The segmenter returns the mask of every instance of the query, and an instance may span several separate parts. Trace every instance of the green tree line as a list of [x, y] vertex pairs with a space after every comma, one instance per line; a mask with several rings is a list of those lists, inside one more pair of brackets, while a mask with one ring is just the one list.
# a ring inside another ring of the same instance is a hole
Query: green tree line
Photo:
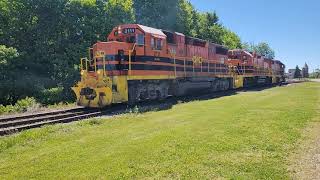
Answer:
[[257, 44], [251, 43], [247, 43], [247, 42], [242, 44], [242, 48], [250, 52], [256, 52], [270, 59], [274, 59], [275, 57], [275, 53], [273, 49], [272, 50], [268, 43], [262, 42], [256, 45]]
[[0, 104], [14, 104], [19, 99], [32, 96], [42, 103], [47, 104], [63, 101], [73, 100], [73, 95], [70, 89], [79, 79], [79, 58], [87, 55], [87, 48], [98, 41], [104, 41], [112, 28], [120, 24], [129, 23], [137, 23], [153, 27], [176, 31], [191, 36], [200, 38], [224, 45], [231, 49], [243, 47], [240, 38], [236, 33], [223, 26], [215, 12], [198, 12], [188, 0], [69, 0], [0, 0]]
[[320, 77], [320, 69], [316, 69], [315, 71], [310, 74], [310, 78], [315, 78], [319, 79]]

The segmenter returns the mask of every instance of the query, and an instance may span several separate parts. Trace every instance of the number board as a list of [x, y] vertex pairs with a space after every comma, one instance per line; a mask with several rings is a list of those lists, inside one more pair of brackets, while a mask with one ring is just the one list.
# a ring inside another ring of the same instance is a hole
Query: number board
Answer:
[[126, 34], [135, 33], [135, 28], [125, 28], [124, 30], [123, 28], [123, 33]]

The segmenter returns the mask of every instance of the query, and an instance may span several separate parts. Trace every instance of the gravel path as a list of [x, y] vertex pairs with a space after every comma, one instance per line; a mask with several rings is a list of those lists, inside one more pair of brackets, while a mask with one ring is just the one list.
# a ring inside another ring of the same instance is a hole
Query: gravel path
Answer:
[[320, 82], [320, 79], [313, 79], [310, 81], [319, 82]]
[[[316, 123], [311, 126], [305, 130], [305, 137], [303, 138], [304, 142], [301, 142], [301, 145], [299, 150], [292, 156], [290, 161], [292, 165], [290, 166], [289, 171], [291, 172], [292, 176], [293, 179], [302, 180], [319, 180], [320, 178], [320, 123]], [[308, 139], [310, 140], [305, 140]]]
[[[311, 124], [308, 128], [305, 129], [303, 134], [303, 138], [299, 144], [301, 144], [300, 145], [296, 153], [291, 156], [289, 161], [290, 161], [291, 166], [289, 168], [290, 173], [291, 171], [292, 179], [303, 180], [320, 180], [320, 121], [319, 123], [320, 117], [320, 112], [315, 122], [316, 123]], [[313, 79], [310, 81], [319, 82], [320, 84], [320, 79]], [[320, 101], [319, 103], [319, 108], [320, 106]], [[320, 111], [320, 107], [318, 110]]]

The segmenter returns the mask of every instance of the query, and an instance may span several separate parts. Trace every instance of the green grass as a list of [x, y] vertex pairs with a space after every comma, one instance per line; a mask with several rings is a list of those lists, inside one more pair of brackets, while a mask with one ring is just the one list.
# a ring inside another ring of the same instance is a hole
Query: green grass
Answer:
[[257, 92], [243, 92], [239, 94], [210, 100], [198, 101], [176, 105], [168, 110], [138, 114], [134, 113], [107, 119], [91, 120], [65, 125], [56, 125], [27, 131], [14, 136], [0, 138], [0, 179], [33, 178], [41, 179], [82, 178], [132, 179], [151, 178], [166, 178], [209, 179], [216, 178], [239, 179], [284, 179], [289, 178], [287, 157], [296, 149], [298, 140], [302, 137], [302, 131], [310, 122], [319, 121], [320, 83], [306, 83], [283, 87], [278, 87]]

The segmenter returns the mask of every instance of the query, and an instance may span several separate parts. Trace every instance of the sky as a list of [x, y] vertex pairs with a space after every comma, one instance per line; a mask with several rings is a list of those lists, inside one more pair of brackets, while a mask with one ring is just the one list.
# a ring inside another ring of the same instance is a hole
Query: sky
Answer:
[[309, 65], [310, 71], [312, 71], [316, 68], [320, 68], [320, 0], [190, 0], [197, 10], [204, 12], [207, 11], [214, 11], [218, 14], [220, 21], [223, 25], [239, 35], [242, 41], [253, 43], [266, 42], [275, 50], [276, 58], [286, 64], [287, 69], [295, 68], [296, 65], [303, 66], [305, 62]]

